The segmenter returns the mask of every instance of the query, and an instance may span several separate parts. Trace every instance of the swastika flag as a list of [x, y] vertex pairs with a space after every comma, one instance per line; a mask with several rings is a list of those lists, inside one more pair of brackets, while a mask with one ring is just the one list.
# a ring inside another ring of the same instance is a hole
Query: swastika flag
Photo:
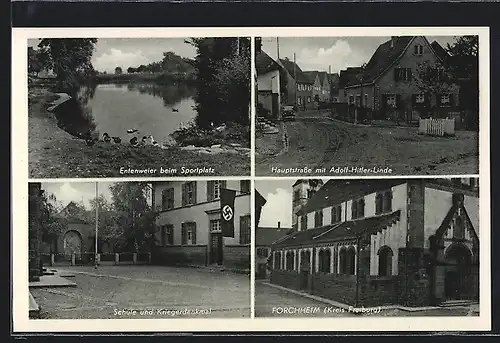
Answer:
[[220, 189], [221, 228], [222, 233], [223, 237], [234, 237], [234, 205], [236, 192], [233, 190], [224, 189]]

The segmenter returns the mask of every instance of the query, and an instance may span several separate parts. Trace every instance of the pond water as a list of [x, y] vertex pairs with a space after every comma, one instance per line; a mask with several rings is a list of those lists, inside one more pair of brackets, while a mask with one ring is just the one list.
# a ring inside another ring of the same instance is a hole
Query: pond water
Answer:
[[[194, 107], [195, 103], [193, 97], [196, 91], [185, 85], [160, 86], [155, 84], [101, 84], [90, 90], [87, 97], [85, 106], [93, 118], [96, 128], [101, 137], [106, 132], [112, 137], [120, 137], [123, 142], [128, 142], [130, 138], [136, 136], [140, 139], [144, 136], [152, 135], [160, 144], [168, 140], [170, 135], [182, 125], [186, 126], [191, 121], [195, 119], [197, 113]], [[139, 131], [131, 135], [126, 132], [130, 129], [135, 129]]]

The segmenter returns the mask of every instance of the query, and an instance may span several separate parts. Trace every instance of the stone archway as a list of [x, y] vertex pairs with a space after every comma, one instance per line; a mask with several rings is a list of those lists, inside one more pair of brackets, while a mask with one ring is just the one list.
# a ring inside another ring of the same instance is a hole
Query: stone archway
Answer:
[[447, 300], [469, 300], [473, 296], [472, 292], [471, 277], [472, 255], [469, 248], [462, 244], [453, 244], [447, 249], [445, 254], [446, 270], [444, 278], [444, 294]]
[[63, 244], [64, 254], [66, 255], [70, 255], [70, 256], [74, 254], [79, 258], [82, 252], [82, 238], [81, 234], [77, 231], [74, 230], [70, 230], [65, 233], [63, 240]]

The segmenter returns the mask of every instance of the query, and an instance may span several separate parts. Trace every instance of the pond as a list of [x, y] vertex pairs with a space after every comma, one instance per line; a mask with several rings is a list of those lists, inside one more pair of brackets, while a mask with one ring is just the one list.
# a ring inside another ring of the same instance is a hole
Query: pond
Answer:
[[[196, 117], [197, 113], [194, 108], [195, 104], [193, 97], [195, 93], [194, 89], [182, 84], [178, 84], [170, 86], [162, 86], [155, 84], [142, 84], [131, 83], [127, 84], [99, 84], [91, 89], [81, 90], [80, 94], [87, 92], [84, 96], [86, 109], [94, 120], [95, 128], [101, 137], [106, 132], [112, 137], [120, 137], [123, 142], [128, 142], [130, 138], [136, 136], [139, 140], [144, 136], [152, 135], [159, 144], [169, 140], [169, 135], [182, 126], [185, 126]], [[126, 132], [131, 129], [138, 130], [133, 135]]]

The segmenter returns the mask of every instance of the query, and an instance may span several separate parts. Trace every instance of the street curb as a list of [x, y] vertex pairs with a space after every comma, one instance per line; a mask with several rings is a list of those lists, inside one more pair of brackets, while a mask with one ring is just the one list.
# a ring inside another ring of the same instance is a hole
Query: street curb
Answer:
[[[281, 286], [272, 284], [268, 282], [259, 282], [262, 284], [292, 293], [301, 296], [314, 300], [328, 304], [357, 314], [361, 314], [373, 312], [379, 312], [383, 310], [399, 310], [407, 312], [414, 312], [430, 310], [443, 309], [443, 307], [436, 306], [416, 307], [407, 307], [399, 305], [391, 305], [372, 307], [355, 307], [342, 303], [307, 293], [291, 289]], [[467, 308], [470, 306], [457, 306], [454, 308]]]

